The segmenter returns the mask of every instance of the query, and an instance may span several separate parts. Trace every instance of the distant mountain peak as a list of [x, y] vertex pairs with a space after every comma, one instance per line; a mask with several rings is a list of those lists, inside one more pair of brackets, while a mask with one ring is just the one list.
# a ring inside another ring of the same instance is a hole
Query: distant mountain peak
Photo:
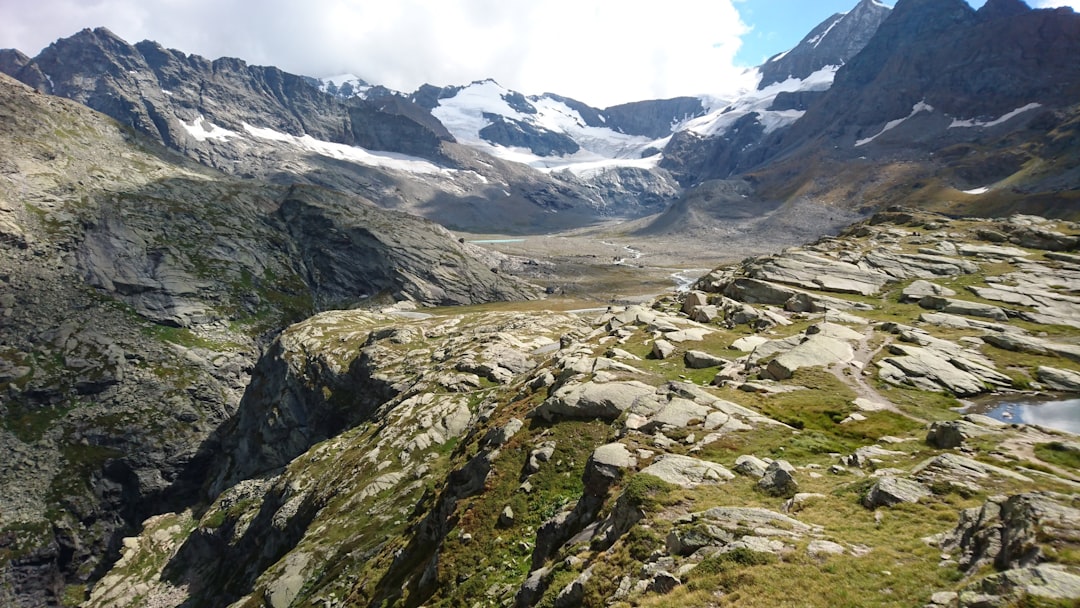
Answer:
[[817, 26], [790, 51], [774, 56], [759, 68], [762, 76], [758, 87], [762, 89], [790, 78], [803, 79], [829, 65], [837, 66], [845, 64], [865, 47], [891, 12], [891, 8], [877, 0], [861, 0], [850, 12], [834, 14]]

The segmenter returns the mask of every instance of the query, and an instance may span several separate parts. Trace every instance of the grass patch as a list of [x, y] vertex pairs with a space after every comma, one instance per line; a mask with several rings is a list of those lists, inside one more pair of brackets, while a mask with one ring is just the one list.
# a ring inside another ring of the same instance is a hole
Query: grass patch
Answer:
[[1037, 444], [1034, 449], [1035, 454], [1038, 458], [1046, 463], [1068, 468], [1080, 470], [1080, 449], [1075, 444], [1069, 445], [1056, 441], [1054, 442]]

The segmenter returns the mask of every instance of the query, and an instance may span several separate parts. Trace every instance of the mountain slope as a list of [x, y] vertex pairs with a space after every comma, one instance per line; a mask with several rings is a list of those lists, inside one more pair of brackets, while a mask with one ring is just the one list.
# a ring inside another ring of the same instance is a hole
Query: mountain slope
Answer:
[[310, 186], [282, 186], [230, 178], [191, 161], [77, 103], [38, 93], [0, 74], [0, 255], [0, 527], [0, 604], [7, 606], [60, 605], [65, 585], [79, 586], [101, 575], [120, 544], [148, 515], [190, 505], [203, 481], [219, 426], [235, 412], [261, 344], [285, 325], [324, 308], [370, 303], [463, 304], [537, 296], [538, 289], [507, 276], [432, 222], [379, 208], [364, 199]]

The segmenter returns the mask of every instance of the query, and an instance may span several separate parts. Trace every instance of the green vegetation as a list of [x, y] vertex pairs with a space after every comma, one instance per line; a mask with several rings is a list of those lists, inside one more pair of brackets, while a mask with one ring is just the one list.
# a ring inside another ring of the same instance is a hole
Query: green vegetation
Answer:
[[1076, 470], [1080, 470], [1080, 447], [1076, 443], [1068, 444], [1056, 441], [1053, 442], [1037, 444], [1034, 449], [1036, 456], [1041, 460], [1047, 463]]

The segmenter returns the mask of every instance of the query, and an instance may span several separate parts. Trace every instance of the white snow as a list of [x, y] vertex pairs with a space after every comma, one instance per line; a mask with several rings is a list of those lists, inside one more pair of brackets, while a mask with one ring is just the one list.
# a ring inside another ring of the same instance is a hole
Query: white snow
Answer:
[[790, 53], [792, 49], [789, 49], [778, 54], [768, 60], [768, 62], [775, 62], [780, 60], [786, 56]]
[[912, 111], [908, 116], [888, 122], [878, 133], [866, 139], [858, 140], [855, 144], [856, 147], [860, 147], [873, 141], [885, 133], [895, 128], [916, 115], [921, 112], [933, 112], [933, 107], [921, 100], [913, 106]]
[[989, 191], [991, 189], [988, 187], [975, 188], [977, 189], [963, 191], [964, 194], [973, 195], [978, 195], [983, 194]]
[[801, 118], [804, 112], [796, 110], [769, 110], [779, 93], [802, 91], [826, 91], [831, 85], [839, 66], [827, 66], [803, 79], [789, 78], [783, 82], [773, 84], [759, 91], [756, 87], [761, 78], [756, 69], [751, 71], [749, 80], [754, 85], [743, 90], [734, 102], [710, 108], [709, 114], [686, 122], [678, 127], [708, 137], [719, 135], [726, 131], [740, 119], [751, 113], [756, 113], [767, 134], [789, 125]]
[[1042, 107], [1040, 103], [1030, 103], [1006, 114], [994, 120], [987, 122], [981, 122], [974, 119], [964, 120], [954, 119], [948, 128], [967, 128], [980, 127], [984, 128], [991, 127], [1004, 123], [1025, 112]]
[[[482, 150], [504, 160], [526, 164], [542, 171], [569, 170], [577, 174], [589, 174], [606, 168], [622, 166], [654, 167], [660, 157], [641, 158], [642, 151], [650, 147], [662, 148], [667, 139], [656, 140], [646, 137], [626, 135], [610, 128], [588, 126], [579, 113], [562, 102], [545, 96], [529, 98], [528, 102], [536, 109], [536, 113], [518, 112], [502, 97], [512, 92], [491, 79], [473, 83], [459, 91], [455, 96], [442, 100], [431, 113], [441, 121], [459, 142]], [[480, 137], [480, 131], [492, 123], [484, 113], [503, 117], [507, 120], [530, 124], [538, 129], [564, 134], [574, 140], [582, 149], [572, 155], [556, 156], [540, 156], [527, 149], [492, 144]]]
[[841, 22], [846, 14], [842, 15], [831, 23], [823, 33], [808, 41], [808, 43], [812, 44], [814, 48], [817, 48], [820, 44], [829, 34], [835, 26]]
[[402, 154], [369, 151], [363, 148], [318, 140], [306, 134], [298, 137], [266, 128], [260, 128], [244, 123], [243, 127], [247, 133], [257, 138], [286, 143], [325, 156], [357, 163], [363, 165], [423, 174], [444, 173], [451, 173], [454, 171], [437, 166], [427, 160]]
[[238, 136], [239, 134], [233, 131], [225, 129], [208, 121], [201, 115], [190, 124], [180, 121], [184, 129], [196, 140], [202, 142], [209, 140], [226, 140], [230, 137]]
[[324, 92], [328, 91], [330, 84], [338, 88], [348, 83], [353, 86], [353, 97], [364, 97], [365, 93], [371, 89], [371, 86], [364, 84], [361, 78], [351, 73], [346, 73], [319, 79], [321, 81], [320, 90]]

